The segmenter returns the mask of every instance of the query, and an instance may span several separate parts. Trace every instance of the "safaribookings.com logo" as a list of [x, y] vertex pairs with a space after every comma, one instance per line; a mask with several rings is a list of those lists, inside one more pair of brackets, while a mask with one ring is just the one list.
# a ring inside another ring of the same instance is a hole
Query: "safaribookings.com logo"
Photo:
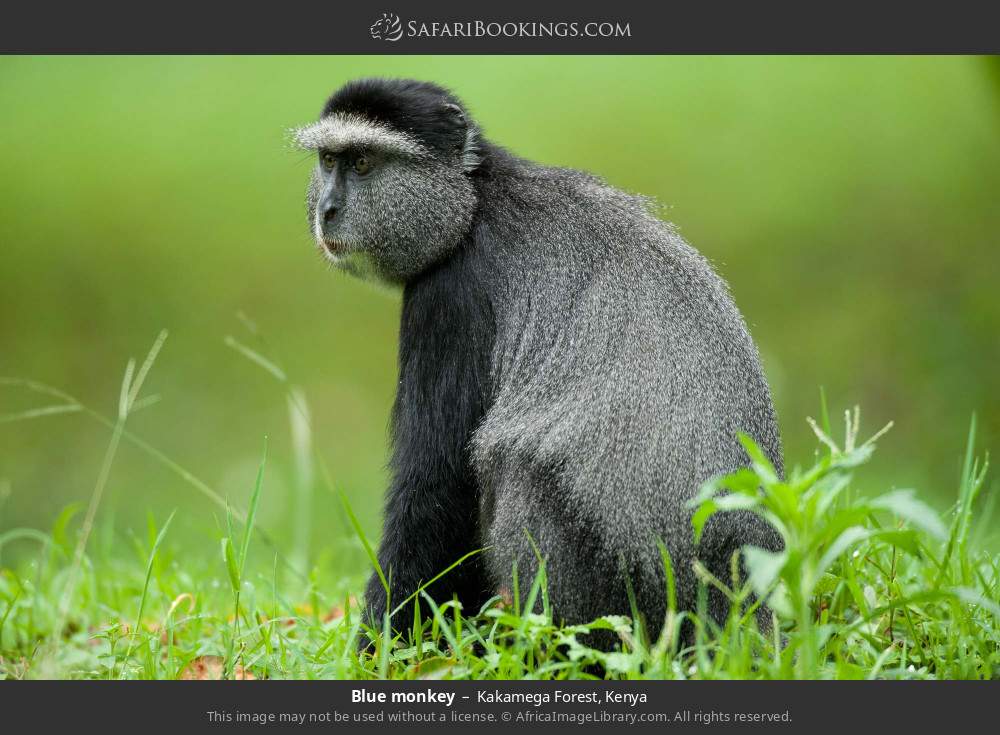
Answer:
[[399, 16], [391, 13], [384, 13], [380, 19], [370, 26], [370, 33], [372, 38], [376, 40], [392, 41], [398, 41], [403, 36], [403, 28]]
[[631, 37], [630, 23], [621, 21], [587, 22], [570, 21], [532, 22], [494, 22], [476, 21], [426, 22], [411, 20], [403, 23], [398, 15], [384, 12], [381, 17], [370, 26], [371, 38], [394, 43], [404, 37], [411, 38], [621, 38]]

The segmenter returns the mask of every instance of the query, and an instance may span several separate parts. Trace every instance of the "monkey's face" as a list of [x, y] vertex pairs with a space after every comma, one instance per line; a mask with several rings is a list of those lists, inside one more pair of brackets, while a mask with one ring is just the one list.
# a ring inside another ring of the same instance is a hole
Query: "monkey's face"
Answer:
[[310, 184], [307, 202], [308, 216], [317, 244], [325, 256], [338, 266], [357, 275], [373, 277], [396, 283], [406, 282], [451, 253], [469, 228], [475, 203], [473, 188], [467, 176], [430, 156], [414, 158], [379, 149], [361, 147], [337, 151], [320, 148]]
[[478, 129], [466, 115], [459, 101], [449, 91], [430, 83], [407, 80], [366, 79], [347, 83], [328, 100], [318, 121], [295, 132], [297, 145], [315, 152], [316, 162], [306, 200], [310, 227], [323, 254], [340, 267], [354, 273], [396, 283], [406, 283], [455, 252], [471, 226], [477, 200], [471, 176], [480, 162]]
[[310, 226], [321, 252], [340, 268], [360, 276], [372, 277], [394, 283], [405, 283], [453, 252], [469, 229], [476, 201], [473, 187], [459, 157], [439, 157], [405, 134], [360, 118], [342, 116], [325, 118], [297, 133], [300, 145], [316, 151], [317, 159], [308, 190], [307, 207]]

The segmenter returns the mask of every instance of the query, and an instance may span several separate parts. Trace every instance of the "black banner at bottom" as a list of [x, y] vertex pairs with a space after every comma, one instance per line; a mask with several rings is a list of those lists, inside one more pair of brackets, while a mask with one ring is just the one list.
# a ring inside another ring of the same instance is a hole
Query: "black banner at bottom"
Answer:
[[100, 727], [102, 732], [136, 732], [148, 727], [156, 731], [193, 732], [260, 730], [281, 732], [346, 728], [353, 732], [416, 729], [480, 729], [506, 731], [513, 727], [551, 731], [605, 728], [650, 728], [680, 732], [708, 731], [842, 732], [847, 728], [929, 731], [994, 718], [1000, 684], [993, 682], [542, 682], [347, 681], [159, 682], [7, 682], [0, 682], [0, 709], [6, 732], [50, 731], [54, 728]]

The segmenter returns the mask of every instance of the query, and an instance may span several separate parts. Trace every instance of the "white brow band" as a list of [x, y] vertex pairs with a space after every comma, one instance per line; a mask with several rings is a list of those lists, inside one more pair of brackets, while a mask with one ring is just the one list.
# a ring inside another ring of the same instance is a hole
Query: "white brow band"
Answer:
[[294, 142], [301, 148], [308, 150], [328, 149], [335, 152], [353, 147], [371, 147], [385, 149], [413, 156], [422, 156], [428, 153], [427, 149], [414, 137], [385, 125], [356, 114], [348, 114], [336, 113], [317, 122], [292, 131]]

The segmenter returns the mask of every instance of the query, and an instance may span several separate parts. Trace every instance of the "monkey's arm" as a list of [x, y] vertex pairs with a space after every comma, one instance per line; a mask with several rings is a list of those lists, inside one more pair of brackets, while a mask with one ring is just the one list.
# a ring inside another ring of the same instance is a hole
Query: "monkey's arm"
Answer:
[[[367, 623], [381, 631], [385, 613], [392, 611], [425, 584], [477, 547], [474, 513], [461, 496], [474, 497], [472, 489], [448, 476], [426, 476], [392, 484], [388, 494], [383, 535], [378, 554], [379, 563], [388, 582], [388, 594], [376, 572], [372, 574], [366, 589]], [[477, 583], [478, 560], [471, 557], [425, 590], [439, 604], [448, 601], [454, 594], [463, 600], [477, 601], [482, 591]], [[411, 603], [405, 605], [392, 621], [393, 629], [403, 629], [414, 616]], [[427, 611], [425, 606], [421, 611], [426, 619]]]
[[[400, 337], [400, 378], [393, 415], [392, 481], [387, 493], [384, 525], [378, 560], [389, 582], [389, 598], [381, 581], [374, 573], [365, 592], [369, 623], [381, 630], [384, 616], [452, 564], [481, 546], [478, 524], [478, 498], [467, 455], [469, 437], [484, 413], [489, 377], [489, 352], [492, 340], [491, 316], [478, 298], [469, 277], [451, 272], [462, 265], [457, 263], [405, 290]], [[438, 604], [457, 595], [468, 608], [486, 600], [479, 559], [472, 556], [426, 590]], [[412, 620], [413, 608], [408, 604], [398, 614], [392, 625], [397, 629]]]

